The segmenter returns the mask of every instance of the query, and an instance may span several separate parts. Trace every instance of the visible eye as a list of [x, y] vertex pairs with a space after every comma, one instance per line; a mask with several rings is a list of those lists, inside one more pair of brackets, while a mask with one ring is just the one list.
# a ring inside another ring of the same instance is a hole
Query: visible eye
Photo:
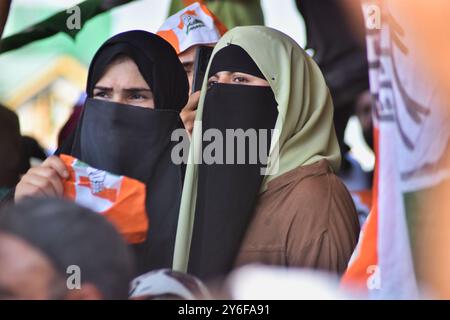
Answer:
[[147, 99], [147, 97], [141, 94], [134, 93], [136, 94], [131, 94], [129, 98], [131, 100], [143, 100]]
[[210, 79], [207, 84], [207, 88], [209, 89], [210, 88], [215, 84], [219, 82], [215, 79]]
[[246, 77], [240, 76], [234, 76], [233, 78], [233, 82], [240, 83], [248, 83], [249, 81]]
[[108, 98], [108, 92], [104, 91], [96, 91], [98, 92], [94, 92], [94, 97], [98, 98], [102, 98], [104, 99]]

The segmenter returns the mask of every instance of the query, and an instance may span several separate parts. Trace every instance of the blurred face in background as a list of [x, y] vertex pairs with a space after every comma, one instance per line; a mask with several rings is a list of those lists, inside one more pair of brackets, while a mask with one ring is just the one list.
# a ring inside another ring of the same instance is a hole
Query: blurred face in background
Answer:
[[360, 95], [357, 100], [355, 106], [355, 114], [360, 122], [363, 134], [365, 141], [369, 147], [373, 150], [373, 130], [372, 107], [372, 99], [369, 89]]
[[57, 290], [55, 284], [62, 282], [56, 280], [58, 277], [50, 261], [42, 254], [37, 250], [19, 238], [5, 233], [0, 233], [0, 300], [11, 299], [18, 299], [37, 300], [57, 298], [55, 294]]
[[194, 70], [195, 58], [196, 50], [199, 46], [200, 45], [196, 45], [189, 48], [183, 52], [178, 55], [179, 59], [183, 66], [188, 78], [189, 84], [189, 92], [192, 92], [192, 87], [194, 74]]

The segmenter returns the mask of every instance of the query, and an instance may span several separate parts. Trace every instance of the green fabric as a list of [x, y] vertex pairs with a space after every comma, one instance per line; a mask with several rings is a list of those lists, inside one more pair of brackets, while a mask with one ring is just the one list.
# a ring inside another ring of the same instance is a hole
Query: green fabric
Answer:
[[61, 32], [66, 34], [73, 38], [82, 30], [85, 23], [94, 17], [115, 7], [135, 0], [108, 1], [98, 0], [87, 0], [77, 5], [79, 6], [81, 14], [81, 29], [68, 30], [66, 23], [70, 15], [65, 10], [53, 15], [47, 19], [32, 26], [23, 31], [5, 38], [0, 43], [0, 54], [9, 51], [17, 49], [30, 43], [39, 40], [47, 38]]
[[426, 199], [435, 191], [434, 187], [429, 189], [427, 189], [414, 192], [404, 193], [403, 198], [404, 205], [409, 237], [412, 256], [413, 256], [413, 264], [416, 268], [419, 264], [420, 261], [418, 255], [420, 247], [420, 243], [418, 243], [419, 236], [421, 229], [424, 225], [424, 216], [420, 213], [429, 213], [424, 206]]
[[[0, 102], [6, 103], [23, 87], [31, 84], [38, 79], [62, 56], [70, 56], [85, 65], [89, 65], [92, 58], [102, 43], [112, 36], [112, 16], [110, 12], [106, 12], [95, 17], [86, 22], [82, 29], [77, 35], [75, 41], [64, 33], [59, 33], [53, 36], [37, 41], [35, 41], [16, 50], [9, 51], [0, 55], [0, 98]], [[38, 8], [17, 5], [12, 8], [8, 20], [8, 24], [4, 34], [6, 36], [15, 34], [39, 21], [43, 21], [59, 10], [52, 7], [39, 6]]]
[[[316, 64], [293, 39], [278, 31], [270, 28], [259, 26], [234, 28], [224, 35], [213, 51], [212, 60], [217, 51], [229, 44], [235, 44], [241, 46], [252, 58], [265, 76], [274, 92], [278, 107], [279, 114], [275, 127], [279, 134], [278, 140], [274, 135], [272, 140], [271, 151], [268, 161], [271, 174], [265, 176], [262, 187], [261, 192], [265, 190], [268, 182], [298, 167], [315, 163], [326, 158], [336, 173], [340, 164], [340, 152], [333, 124], [333, 106], [331, 97], [321, 72]], [[198, 154], [201, 144], [201, 129], [197, 122], [194, 129], [182, 197], [176, 241], [174, 259], [174, 269], [186, 272], [194, 220], [197, 191], [198, 166], [194, 164], [194, 154]], [[205, 78], [197, 111], [196, 121], [201, 121], [204, 101], [207, 88], [207, 79]], [[279, 159], [274, 150], [279, 150]], [[278, 170], [275, 169], [278, 161]]]
[[[234, 28], [236, 26], [259, 25], [264, 25], [264, 18], [262, 9], [260, 4], [260, 0], [223, 0], [219, 1], [215, 0], [216, 1], [198, 1], [207, 5], [207, 6], [228, 29]], [[172, 0], [169, 12], [169, 16], [173, 15], [185, 7], [185, 4], [183, 0]]]

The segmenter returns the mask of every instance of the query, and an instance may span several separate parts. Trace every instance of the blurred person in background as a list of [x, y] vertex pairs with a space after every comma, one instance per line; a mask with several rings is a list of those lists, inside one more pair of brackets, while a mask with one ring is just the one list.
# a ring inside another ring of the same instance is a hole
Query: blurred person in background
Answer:
[[[360, 226], [363, 226], [372, 206], [372, 198], [373, 170], [369, 171], [364, 171], [361, 165], [353, 156], [351, 152], [348, 152], [342, 155], [348, 165], [347, 165], [345, 170], [340, 170], [339, 176], [349, 190], [355, 203], [359, 218]], [[354, 112], [360, 124], [363, 139], [368, 148], [373, 152], [375, 152], [374, 148], [373, 121], [372, 116], [374, 102], [371, 94], [369, 90], [366, 90], [357, 97], [354, 107]]]
[[307, 48], [313, 50], [313, 58], [317, 63], [324, 75], [327, 84], [330, 90], [334, 106], [334, 123], [337, 137], [343, 158], [340, 170], [344, 173], [352, 169], [352, 165], [344, 155], [350, 150], [344, 142], [344, 134], [349, 118], [354, 112], [354, 107], [357, 101], [369, 88], [367, 57], [364, 36], [364, 22], [362, 10], [354, 13], [353, 19], [349, 16], [340, 0], [325, 0], [321, 1], [311, 0], [297, 0], [297, 6], [305, 22], [307, 37]]
[[[372, 106], [370, 99], [367, 55], [364, 34], [364, 19], [361, 7], [350, 15], [346, 10], [345, 3], [339, 0], [325, 0], [321, 1], [309, 0], [297, 0], [296, 4], [305, 22], [307, 37], [307, 48], [312, 50], [314, 59], [322, 71], [332, 96], [334, 107], [334, 124], [342, 156], [342, 162], [338, 174], [350, 192], [357, 208], [361, 226], [362, 226], [371, 208], [371, 195], [372, 174], [364, 171], [359, 163], [350, 153], [350, 149], [344, 141], [345, 131], [350, 117], [356, 113], [363, 129], [363, 136], [369, 147], [373, 146], [373, 127], [371, 126]], [[355, 4], [360, 4], [360, 0], [351, 0]]]
[[90, 299], [127, 299], [131, 279], [133, 272], [133, 262], [131, 253], [114, 227], [102, 216], [70, 202], [54, 199], [27, 199], [0, 212], [0, 299], [76, 299], [81, 300]]
[[22, 141], [23, 151], [22, 155], [23, 163], [21, 171], [23, 175], [31, 167], [39, 165], [48, 157], [45, 151], [38, 141], [32, 137], [28, 136], [22, 136]]
[[170, 43], [176, 51], [188, 77], [190, 97], [188, 102], [181, 112], [180, 116], [184, 124], [187, 131], [192, 134], [196, 111], [200, 95], [200, 91], [192, 92], [192, 88], [194, 75], [194, 68], [197, 49], [201, 46], [209, 46], [213, 47], [219, 40], [222, 35], [227, 31], [225, 26], [217, 19], [205, 5], [196, 2], [181, 10], [168, 18], [156, 33]]
[[1, 201], [4, 197], [6, 199], [11, 197], [13, 188], [18, 182], [21, 176], [27, 172], [33, 164], [40, 162], [46, 159], [46, 155], [44, 151], [37, 141], [33, 138], [28, 136], [22, 136], [20, 132], [20, 125], [18, 117], [15, 112], [4, 106], [0, 105], [0, 153], [2, 156], [0, 157], [0, 205], [5, 201]]
[[0, 106], [0, 199], [4, 197], [18, 182], [22, 171], [22, 138], [20, 132], [19, 120], [15, 112], [1, 105]]

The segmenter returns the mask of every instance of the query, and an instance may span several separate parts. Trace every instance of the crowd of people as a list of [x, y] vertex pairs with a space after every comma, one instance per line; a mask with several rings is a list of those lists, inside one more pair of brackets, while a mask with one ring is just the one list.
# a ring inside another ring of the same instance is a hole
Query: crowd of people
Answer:
[[[221, 285], [234, 270], [245, 265], [260, 264], [283, 268], [303, 268], [323, 271], [338, 276], [344, 273], [357, 243], [361, 225], [369, 211], [358, 206], [359, 192], [371, 188], [371, 179], [351, 157], [344, 142], [344, 130], [350, 115], [356, 113], [361, 121], [367, 143], [372, 146], [371, 98], [368, 92], [367, 64], [363, 42], [353, 38], [349, 28], [334, 28], [335, 34], [323, 37], [323, 28], [331, 21], [340, 26], [346, 18], [336, 9], [330, 19], [316, 19], [314, 15], [322, 11], [316, 1], [298, 1], [300, 11], [305, 17], [308, 33], [308, 46], [316, 50], [314, 59], [285, 33], [263, 26], [242, 26], [228, 30], [204, 4], [195, 3], [171, 16], [156, 34], [139, 30], [120, 33], [107, 40], [97, 51], [89, 67], [85, 100], [65, 127], [58, 150], [48, 158], [21, 138], [17, 116], [5, 108], [0, 109], [0, 145], [8, 150], [8, 158], [1, 156], [0, 267], [0, 298], [25, 299], [189, 299], [222, 296]], [[200, 91], [193, 92], [197, 51], [205, 46], [213, 49]], [[190, 143], [189, 151], [184, 150], [182, 163], [173, 162], [173, 154], [179, 142], [172, 135], [181, 130]], [[141, 233], [130, 241], [131, 225], [143, 208], [147, 216]], [[71, 271], [79, 268], [81, 277], [77, 289], [70, 288]], [[234, 131], [233, 142], [243, 137], [242, 149], [237, 145], [229, 146], [229, 134]], [[214, 161], [195, 161], [197, 154], [210, 154]], [[29, 168], [30, 157], [42, 158], [42, 164]], [[66, 155], [76, 160], [70, 164], [64, 160]]]

